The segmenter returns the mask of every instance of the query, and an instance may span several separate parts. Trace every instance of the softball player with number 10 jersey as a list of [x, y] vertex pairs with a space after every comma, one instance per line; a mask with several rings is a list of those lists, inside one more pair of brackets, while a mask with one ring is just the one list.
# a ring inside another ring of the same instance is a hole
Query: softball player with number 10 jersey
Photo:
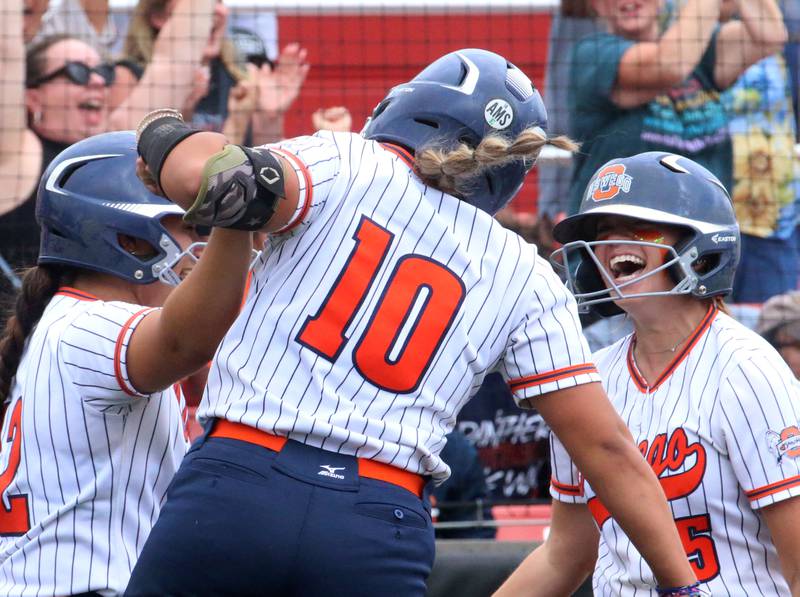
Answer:
[[[139, 145], [149, 183], [188, 209], [187, 220], [210, 225], [266, 230], [272, 233], [242, 312], [216, 353], [199, 413], [209, 434], [190, 451], [168, 494], [167, 503], [132, 575], [129, 595], [423, 595], [433, 560], [433, 535], [425, 484], [450, 475], [438, 454], [461, 406], [476, 392], [487, 372], [501, 370], [522, 406], [537, 407], [601, 489], [634, 537], [648, 537], [651, 559], [661, 582], [684, 586], [694, 580], [664, 503], [652, 513], [639, 509], [641, 495], [658, 501], [660, 490], [603, 393], [580, 330], [573, 299], [547, 263], [536, 256], [535, 248], [496, 223], [491, 215], [513, 197], [542, 147], [549, 142], [568, 148], [567, 140], [547, 140], [545, 110], [528, 77], [500, 56], [481, 50], [462, 50], [435, 61], [410, 82], [395, 88], [377, 107], [361, 135], [323, 132], [256, 149], [227, 145], [219, 134], [194, 132], [168, 111], [151, 115], [141, 124]], [[627, 499], [621, 487], [632, 488], [636, 500]]]
[[[591, 178], [578, 214], [563, 221], [554, 228], [577, 300], [604, 317], [625, 311], [634, 323], [635, 332], [594, 355], [610, 398], [630, 430], [639, 448], [659, 478], [692, 567], [703, 586], [716, 596], [800, 595], [800, 385], [775, 350], [764, 339], [726, 315], [721, 299], [731, 288], [739, 252], [739, 232], [730, 198], [721, 183], [707, 170], [688, 159], [661, 151], [610, 161]], [[558, 438], [552, 437], [552, 495], [555, 501], [550, 537], [508, 581], [500, 595], [541, 595], [530, 580], [549, 574], [559, 578], [565, 591], [594, 568], [593, 582], [595, 595], [650, 595], [653, 573], [590, 483], [583, 479]], [[560, 566], [544, 567], [548, 561], [561, 561]]]

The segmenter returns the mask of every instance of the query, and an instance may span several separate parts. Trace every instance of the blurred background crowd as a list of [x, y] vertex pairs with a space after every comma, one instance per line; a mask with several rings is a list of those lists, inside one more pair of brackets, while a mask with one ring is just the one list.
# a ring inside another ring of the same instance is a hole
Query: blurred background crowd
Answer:
[[[800, 0], [782, 0], [780, 17], [766, 13], [761, 2], [746, 0], [562, 0], [434, 2], [424, 9], [414, 2], [315, 3], [195, 0], [0, 0], [0, 292], [6, 305], [19, 283], [19, 272], [36, 262], [40, 234], [35, 217], [35, 191], [40, 175], [61, 149], [98, 132], [131, 129], [151, 109], [176, 106], [195, 127], [224, 132], [232, 142], [257, 145], [321, 129], [358, 130], [387, 87], [413, 76], [424, 64], [446, 51], [473, 45], [506, 54], [532, 76], [545, 97], [551, 134], [568, 133], [583, 146], [574, 159], [557, 151], [545, 152], [520, 197], [496, 217], [549, 255], [556, 247], [551, 233], [554, 222], [575, 211], [590, 173], [609, 159], [658, 148], [686, 155], [710, 168], [728, 186], [743, 234], [742, 259], [730, 307], [736, 316], [770, 340], [800, 377], [800, 262], [800, 154], [798, 150], [798, 96], [800, 69]], [[499, 375], [490, 377], [462, 413], [442, 456], [453, 468], [453, 477], [436, 491], [440, 537], [541, 538], [542, 525], [497, 530], [497, 518], [547, 519], [538, 508], [549, 501], [548, 431], [539, 414], [518, 409]], [[625, 68], [623, 53], [643, 42], [658, 42], [664, 51], [664, 68], [654, 73], [638, 73]], [[593, 349], [607, 344], [630, 330], [624, 318], [584, 322]], [[754, 41], [748, 48], [732, 45], [730, 32], [745, 27]], [[614, 82], [621, 93], [607, 94]]]

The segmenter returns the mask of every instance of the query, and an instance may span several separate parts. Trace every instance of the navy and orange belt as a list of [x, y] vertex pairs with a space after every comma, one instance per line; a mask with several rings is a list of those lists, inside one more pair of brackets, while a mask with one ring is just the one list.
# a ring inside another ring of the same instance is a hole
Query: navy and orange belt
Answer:
[[[381, 462], [358, 457], [358, 476], [384, 481], [406, 489], [419, 497], [422, 497], [426, 479], [419, 475]], [[257, 445], [279, 453], [289, 439], [267, 433], [250, 426], [221, 419], [217, 419], [208, 437], [233, 439]]]

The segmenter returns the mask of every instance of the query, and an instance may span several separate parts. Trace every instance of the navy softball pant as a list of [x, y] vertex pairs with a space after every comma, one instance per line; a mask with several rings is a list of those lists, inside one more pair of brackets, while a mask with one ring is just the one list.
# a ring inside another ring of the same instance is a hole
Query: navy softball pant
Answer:
[[427, 494], [421, 498], [406, 489], [387, 482], [358, 476], [356, 458], [288, 441], [279, 452], [239, 440], [204, 436], [190, 450], [171, 484], [161, 515], [145, 544], [126, 591], [127, 596], [279, 595], [311, 597], [320, 596], [423, 596], [434, 559], [434, 536]]

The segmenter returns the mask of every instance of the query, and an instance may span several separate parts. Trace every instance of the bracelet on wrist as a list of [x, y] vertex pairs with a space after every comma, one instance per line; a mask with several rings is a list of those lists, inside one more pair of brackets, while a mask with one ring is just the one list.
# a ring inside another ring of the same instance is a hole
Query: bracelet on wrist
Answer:
[[657, 594], [661, 597], [674, 597], [697, 596], [705, 596], [710, 594], [700, 587], [700, 583], [699, 581], [689, 585], [675, 587], [663, 588], [657, 587], [656, 590]]
[[157, 185], [161, 188], [161, 171], [166, 160], [173, 149], [182, 141], [188, 137], [200, 131], [193, 129], [185, 123], [179, 111], [172, 109], [161, 109], [150, 113], [143, 118], [136, 130], [137, 151], [147, 165]]

